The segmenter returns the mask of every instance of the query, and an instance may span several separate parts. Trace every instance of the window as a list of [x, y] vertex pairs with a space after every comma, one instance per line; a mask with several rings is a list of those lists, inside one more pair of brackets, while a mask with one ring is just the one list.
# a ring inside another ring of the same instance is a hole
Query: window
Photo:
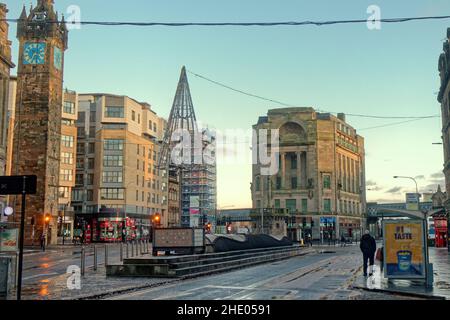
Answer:
[[75, 182], [77, 186], [83, 186], [84, 184], [84, 174], [76, 174], [76, 182]]
[[94, 169], [95, 167], [95, 159], [93, 158], [89, 158], [88, 161], [88, 169]]
[[301, 207], [302, 213], [307, 213], [308, 211], [308, 199], [302, 199], [302, 203]]
[[105, 189], [101, 189], [101, 199], [104, 200], [123, 200], [124, 198], [124, 191], [123, 189], [113, 188], [107, 188]]
[[90, 122], [92, 123], [96, 122], [96, 111], [90, 111]]
[[293, 189], [297, 189], [298, 187], [298, 181], [297, 177], [292, 177], [291, 180], [291, 188]]
[[157, 126], [155, 122], [153, 125], [153, 131], [156, 132], [157, 130]]
[[72, 165], [73, 163], [73, 154], [71, 153], [64, 152], [62, 153], [61, 154], [61, 160], [63, 164], [67, 164]]
[[296, 170], [298, 166], [297, 155], [292, 155], [291, 158], [291, 168], [292, 170]]
[[75, 137], [71, 136], [62, 135], [62, 145], [65, 147], [69, 148], [73, 148], [74, 144], [74, 138]]
[[61, 198], [69, 198], [69, 187], [60, 187], [59, 189], [58, 196]]
[[94, 174], [88, 174], [87, 176], [88, 180], [87, 178], [87, 183], [90, 187], [91, 186], [94, 184]]
[[259, 209], [261, 208], [261, 200], [257, 200], [256, 203], [256, 208]]
[[107, 151], [119, 151], [123, 150], [124, 140], [120, 139], [106, 139], [104, 143], [104, 150]]
[[137, 145], [137, 155], [140, 155], [140, 145]]
[[95, 143], [89, 143], [88, 148], [89, 146], [89, 154], [94, 154], [95, 152]]
[[71, 170], [62, 169], [60, 172], [60, 180], [63, 181], [73, 181], [73, 171]]
[[140, 168], [140, 162], [138, 158], [137, 163], [137, 170], [141, 169]]
[[156, 151], [153, 151], [153, 160], [156, 161], [157, 159], [157, 155]]
[[257, 178], [256, 176], [255, 187], [255, 188], [257, 192], [261, 191], [261, 185], [260, 181], [261, 183], [260, 179], [261, 180], [259, 176]]
[[152, 122], [153, 121], [149, 120], [149, 129], [151, 130], [153, 127]]
[[63, 112], [65, 113], [74, 115], [75, 113], [75, 103], [67, 101], [64, 101], [63, 106]]
[[83, 142], [78, 142], [77, 145], [77, 153], [80, 154], [84, 154], [85, 152], [85, 143]]
[[103, 183], [122, 183], [123, 181], [123, 172], [121, 171], [104, 171], [103, 174]]
[[141, 116], [139, 113], [138, 115], [138, 123], [139, 125], [141, 120]]
[[282, 179], [281, 177], [277, 177], [276, 182], [276, 188], [277, 190], [281, 190], [282, 186]]
[[80, 140], [81, 139], [85, 138], [85, 128], [83, 127], [77, 127], [77, 136]]
[[103, 161], [104, 159], [103, 163], [104, 167], [122, 167], [123, 165], [123, 156], [121, 155], [105, 155]]
[[93, 201], [94, 195], [94, 194], [93, 190], [87, 190], [87, 201]]
[[323, 188], [328, 190], [331, 189], [331, 175], [327, 174], [326, 173], [323, 177]]
[[136, 113], [133, 109], [132, 114], [132, 120], [135, 121], [136, 119]]
[[324, 199], [324, 212], [327, 213], [331, 213], [331, 199]]
[[124, 108], [119, 106], [107, 106], [105, 110], [105, 117], [108, 118], [124, 118]]
[[95, 138], [96, 136], [96, 128], [95, 126], [91, 126], [89, 130], [89, 137], [91, 138]]
[[[72, 190], [72, 201], [83, 201], [83, 190], [79, 190], [76, 189]], [[81, 209], [80, 210], [81, 212]]]
[[78, 114], [77, 123], [82, 124], [84, 125], [86, 113], [84, 112], [78, 112]]
[[290, 209], [289, 210], [290, 213], [298, 211], [297, 210], [297, 203], [296, 199], [287, 199], [286, 202], [286, 209]]
[[275, 199], [275, 204], [274, 204], [277, 209], [281, 208], [281, 200], [279, 199]]

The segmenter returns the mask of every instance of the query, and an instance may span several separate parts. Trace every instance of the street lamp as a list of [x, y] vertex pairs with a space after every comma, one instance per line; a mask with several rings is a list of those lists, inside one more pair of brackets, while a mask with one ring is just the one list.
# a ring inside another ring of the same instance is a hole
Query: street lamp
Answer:
[[412, 177], [404, 176], [394, 176], [394, 179], [408, 179], [413, 180], [416, 186], [416, 192], [418, 203], [418, 210], [420, 210], [420, 196], [418, 188], [418, 185], [416, 179]]

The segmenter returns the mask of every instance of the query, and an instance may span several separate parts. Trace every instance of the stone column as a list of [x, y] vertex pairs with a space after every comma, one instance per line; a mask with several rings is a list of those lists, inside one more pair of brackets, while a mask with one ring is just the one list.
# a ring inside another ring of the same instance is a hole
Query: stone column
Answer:
[[287, 185], [286, 182], [286, 153], [281, 153], [281, 178], [282, 182], [281, 189], [285, 189]]
[[303, 188], [302, 175], [302, 163], [301, 158], [302, 160], [301, 154], [302, 154], [301, 152], [297, 152], [296, 154], [297, 160], [297, 189], [299, 189]]

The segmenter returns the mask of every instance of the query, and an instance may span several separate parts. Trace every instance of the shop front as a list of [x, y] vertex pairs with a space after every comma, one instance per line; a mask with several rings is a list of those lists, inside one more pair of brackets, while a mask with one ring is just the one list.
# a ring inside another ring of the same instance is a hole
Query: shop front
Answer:
[[123, 213], [111, 212], [112, 213], [104, 212], [93, 215], [77, 215], [75, 219], [74, 236], [75, 242], [81, 242], [86, 243], [99, 242], [106, 243], [126, 241], [131, 241], [150, 238], [152, 229], [150, 219], [146, 216], [129, 214], [125, 218]]
[[346, 239], [353, 240], [358, 240], [362, 237], [363, 231], [364, 233], [362, 222], [360, 219], [348, 218], [344, 217], [344, 218], [340, 217], [339, 220], [339, 232], [340, 237], [344, 236]]

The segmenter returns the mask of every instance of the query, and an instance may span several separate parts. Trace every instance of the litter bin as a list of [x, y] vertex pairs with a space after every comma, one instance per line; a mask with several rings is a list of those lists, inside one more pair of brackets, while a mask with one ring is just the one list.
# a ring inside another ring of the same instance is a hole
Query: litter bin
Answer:
[[0, 257], [0, 297], [7, 297], [8, 291], [9, 273], [10, 268], [11, 270], [11, 266], [12, 258], [8, 257]]

